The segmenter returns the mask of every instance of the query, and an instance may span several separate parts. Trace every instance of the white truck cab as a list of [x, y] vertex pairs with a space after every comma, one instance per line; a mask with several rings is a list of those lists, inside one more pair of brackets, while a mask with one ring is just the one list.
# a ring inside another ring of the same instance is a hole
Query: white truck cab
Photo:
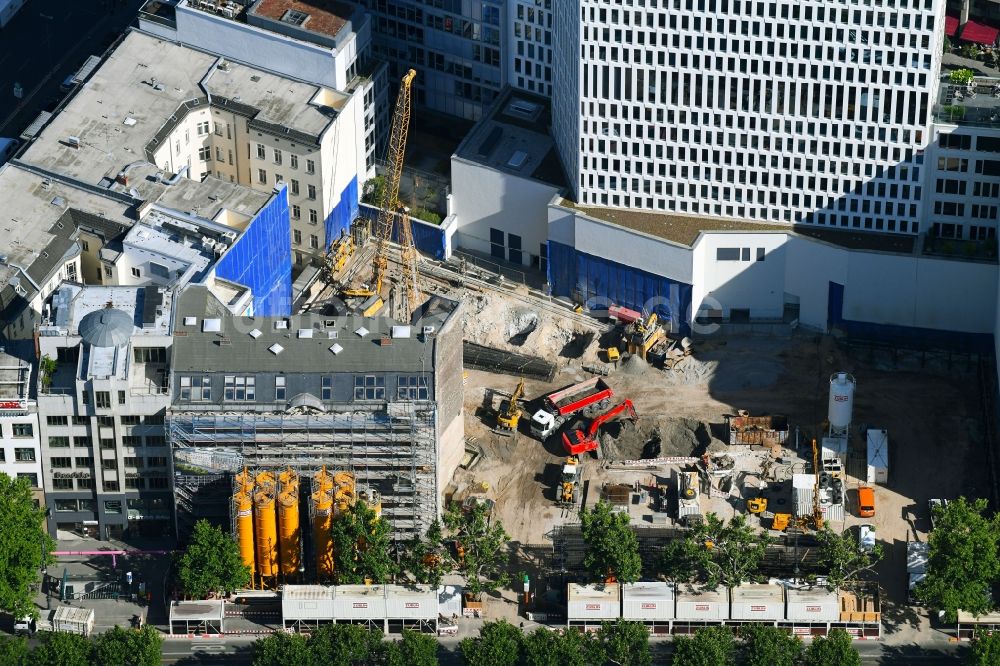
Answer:
[[554, 416], [549, 412], [541, 408], [533, 414], [531, 418], [531, 431], [534, 436], [543, 441], [555, 432], [558, 428], [558, 424]]

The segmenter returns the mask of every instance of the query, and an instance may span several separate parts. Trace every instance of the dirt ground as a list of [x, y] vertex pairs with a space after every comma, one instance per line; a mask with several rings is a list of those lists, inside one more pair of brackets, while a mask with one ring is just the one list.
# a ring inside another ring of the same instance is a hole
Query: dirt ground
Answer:
[[[851, 352], [830, 337], [797, 332], [787, 337], [712, 339], [698, 342], [692, 357], [671, 372], [636, 363], [621, 364], [606, 378], [619, 398], [630, 397], [640, 417], [632, 440], [600, 461], [589, 457], [583, 462], [584, 499], [588, 506], [597, 501], [603, 483], [665, 482], [673, 472], [667, 465], [653, 471], [614, 471], [605, 468], [609, 458], [640, 457], [642, 445], [654, 430], [660, 435], [663, 457], [726, 450], [724, 420], [742, 408], [754, 415], [779, 414], [787, 416], [793, 433], [798, 429], [804, 449], [826, 415], [830, 375], [836, 371], [848, 371], [858, 380], [847, 472], [864, 473], [865, 443], [859, 432], [863, 426], [886, 428], [889, 434], [889, 482], [876, 488], [876, 517], [867, 519], [856, 518], [857, 477], [847, 476], [847, 518], [841, 529], [862, 523], [872, 523], [887, 555], [880, 567], [880, 580], [886, 596], [886, 634], [900, 639], [927, 625], [924, 614], [906, 606], [905, 543], [910, 539], [924, 540], [930, 526], [926, 500], [937, 497], [989, 496], [989, 476], [985, 457], [975, 370], [933, 362], [924, 370], [914, 358], [891, 358], [890, 351]], [[499, 519], [526, 555], [551, 550], [550, 530], [560, 522], [575, 522], [578, 517], [554, 504], [554, 487], [565, 453], [556, 441], [541, 443], [529, 435], [527, 425], [535, 405], [529, 402], [516, 437], [503, 437], [492, 431], [494, 407], [513, 391], [520, 378], [468, 369], [465, 392], [467, 441], [484, 454], [469, 470], [459, 469], [453, 482], [458, 498], [475, 484], [487, 483]], [[597, 336], [580, 357], [567, 357], [558, 353], [580, 328], [579, 324], [564, 325], [522, 303], [497, 303], [498, 295], [473, 312], [466, 329], [470, 340], [499, 346], [522, 330], [525, 321], [533, 321], [535, 331], [518, 345], [562, 364], [551, 384], [526, 380], [528, 400], [592, 376], [580, 367], [596, 358]], [[714, 499], [702, 503], [726, 517], [739, 508]], [[603, 326], [595, 325], [593, 329], [599, 337]]]

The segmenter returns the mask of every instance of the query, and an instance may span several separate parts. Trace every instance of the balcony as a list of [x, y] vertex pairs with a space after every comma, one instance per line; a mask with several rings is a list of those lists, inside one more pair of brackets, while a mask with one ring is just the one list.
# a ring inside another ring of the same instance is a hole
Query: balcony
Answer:
[[176, 12], [175, 8], [178, 0], [150, 0], [139, 10], [139, 19], [158, 24], [176, 30]]
[[160, 363], [131, 363], [128, 378], [130, 395], [134, 396], [147, 395], [164, 395], [168, 392], [167, 381], [167, 365]]
[[932, 109], [933, 118], [937, 122], [960, 125], [1000, 128], [1000, 78], [975, 77], [969, 84], [953, 83], [946, 76], [941, 84], [938, 103]]

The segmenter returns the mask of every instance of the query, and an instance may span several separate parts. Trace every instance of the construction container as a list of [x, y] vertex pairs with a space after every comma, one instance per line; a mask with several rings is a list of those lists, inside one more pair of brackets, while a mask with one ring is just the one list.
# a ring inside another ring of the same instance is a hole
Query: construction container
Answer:
[[[242, 561], [253, 573], [255, 565], [255, 552], [253, 508], [252, 496], [249, 491], [241, 490], [235, 495], [234, 500], [236, 515], [236, 523], [238, 543]], [[242, 483], [239, 487], [246, 488]]]
[[867, 445], [867, 471], [866, 482], [871, 483], [879, 483], [884, 484], [888, 482], [888, 438], [887, 431], [883, 429], [868, 429], [866, 433]]
[[828, 437], [823, 437], [821, 443], [821, 460], [825, 462], [835, 460], [839, 462], [841, 466], [846, 465], [848, 448], [848, 438], [845, 436], [832, 436]]
[[333, 499], [329, 490], [324, 490], [320, 484], [320, 489], [312, 493], [311, 498], [313, 509], [313, 541], [316, 554], [317, 574], [321, 580], [330, 578], [333, 574], [334, 568], [333, 555], [333, 542], [331, 532], [333, 516]]
[[784, 619], [785, 609], [784, 588], [776, 584], [761, 584], [745, 583], [731, 589], [731, 606], [730, 617], [734, 620], [761, 620], [772, 621]]
[[383, 619], [386, 617], [386, 594], [385, 587], [381, 585], [368, 586], [364, 585], [340, 585], [335, 587], [334, 598], [334, 615], [338, 621], [345, 620], [349, 621]]
[[95, 623], [95, 613], [93, 609], [89, 609], [67, 606], [61, 606], [56, 608], [51, 617], [51, 623], [53, 631], [79, 634], [86, 637], [90, 636], [93, 631]]
[[925, 542], [908, 541], [907, 544], [907, 573], [912, 574], [920, 574], [926, 572], [929, 554], [929, 544]]
[[729, 434], [729, 443], [734, 446], [743, 445], [773, 446], [784, 444], [787, 439], [789, 429], [787, 417], [778, 415], [760, 416], [739, 415], [727, 417], [726, 421]]
[[709, 590], [688, 584], [678, 586], [676, 594], [676, 607], [675, 616], [677, 620], [728, 620], [729, 608], [728, 594], [724, 588]]
[[880, 602], [876, 593], [860, 596], [850, 592], [840, 591], [839, 595], [840, 609], [840, 621], [847, 622], [876, 623], [880, 622]]
[[692, 471], [690, 472], [677, 472], [677, 479], [678, 513], [678, 519], [682, 519], [690, 515], [701, 515], [700, 500], [700, 480], [697, 472]]
[[436, 589], [427, 585], [404, 586], [400, 585], [386, 585], [386, 616], [390, 620], [434, 621], [438, 615], [438, 593]]
[[644, 621], [651, 621], [672, 620], [675, 615], [675, 593], [673, 584], [657, 581], [651, 582], [640, 582], [622, 585], [622, 618], [629, 620]]
[[280, 567], [282, 573], [286, 578], [297, 575], [300, 564], [300, 554], [301, 542], [299, 508], [299, 491], [297, 479], [284, 485], [278, 500], [278, 521], [280, 552]]
[[328, 621], [334, 619], [334, 588], [329, 586], [311, 585], [285, 585], [282, 589], [281, 595], [282, 617], [286, 627], [290, 622], [303, 621]]
[[786, 605], [785, 616], [788, 621], [813, 623], [836, 622], [840, 620], [840, 607], [838, 593], [822, 586], [802, 587], [787, 586], [785, 592]]
[[598, 585], [582, 585], [570, 583], [567, 588], [567, 596], [568, 602], [567, 617], [568, 623], [617, 619], [621, 616], [620, 587], [617, 583]]
[[278, 540], [275, 507], [275, 497], [273, 493], [273, 485], [261, 484], [258, 476], [258, 490], [254, 496], [256, 557], [259, 576], [263, 578], [275, 578], [278, 573]]
[[[846, 495], [843, 485], [843, 480], [823, 472], [820, 479], [820, 509], [824, 520], [831, 522], [843, 522], [845, 518], [845, 505]], [[815, 474], [793, 474], [792, 483], [793, 487], [795, 515], [800, 517], [811, 516], [813, 512], [813, 490], [817, 480]]]

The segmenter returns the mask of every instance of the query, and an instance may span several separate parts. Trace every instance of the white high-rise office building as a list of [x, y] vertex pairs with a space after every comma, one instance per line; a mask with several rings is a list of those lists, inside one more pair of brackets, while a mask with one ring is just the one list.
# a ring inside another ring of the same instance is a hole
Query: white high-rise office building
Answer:
[[931, 140], [931, 112], [938, 89], [945, 0], [629, 0], [613, 3], [602, 0], [567, 0], [553, 3], [553, 134], [576, 201], [581, 205], [739, 218], [764, 222], [805, 223], [837, 228], [916, 233], [922, 216], [923, 151]]

